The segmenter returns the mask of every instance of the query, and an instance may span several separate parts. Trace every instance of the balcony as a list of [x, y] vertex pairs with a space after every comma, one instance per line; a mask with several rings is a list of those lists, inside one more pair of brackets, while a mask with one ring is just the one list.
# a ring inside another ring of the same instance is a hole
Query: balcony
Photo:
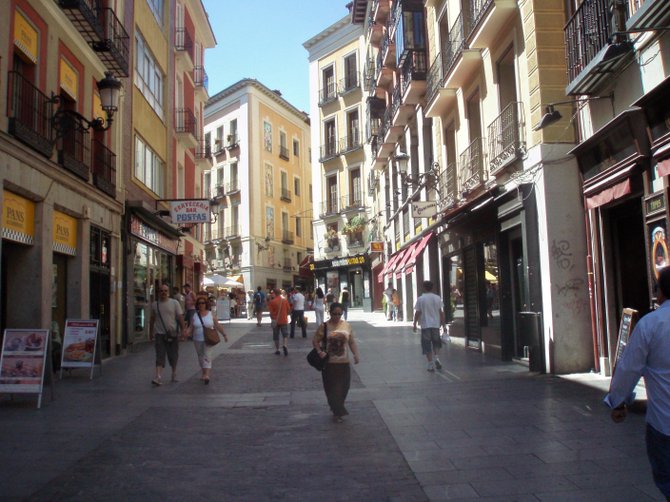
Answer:
[[324, 163], [335, 158], [339, 156], [336, 140], [332, 140], [332, 141], [325, 144], [326, 145], [321, 145], [320, 149], [320, 153], [319, 162]]
[[344, 214], [352, 212], [358, 212], [365, 211], [365, 207], [361, 193], [358, 191], [348, 195], [342, 197], [340, 208], [340, 212]]
[[438, 55], [431, 66], [427, 76], [425, 97], [426, 103], [426, 116], [432, 118], [447, 114], [448, 110], [456, 104], [456, 89], [447, 89], [443, 87], [444, 73], [443, 71], [444, 67], [441, 53]]
[[383, 67], [391, 68], [395, 68], [395, 59], [396, 53], [395, 40], [392, 35], [391, 25], [387, 25], [382, 42], [380, 53], [382, 56], [381, 62]]
[[340, 139], [340, 154], [345, 155], [353, 152], [362, 148], [362, 144], [359, 131], [352, 131], [351, 134]]
[[340, 80], [338, 87], [338, 92], [340, 96], [345, 96], [361, 88], [360, 78], [358, 73], [351, 73]]
[[471, 191], [484, 183], [488, 177], [488, 173], [484, 169], [482, 145], [482, 138], [476, 138], [460, 155], [460, 170], [461, 189], [464, 196]]
[[286, 273], [289, 273], [295, 270], [293, 266], [290, 258], [285, 258], [283, 261], [282, 271]]
[[48, 97], [18, 72], [10, 71], [8, 75], [8, 132], [20, 141], [47, 157], [51, 157], [53, 150], [53, 133], [52, 126], [53, 104]]
[[320, 90], [319, 95], [319, 101], [318, 106], [322, 107], [337, 100], [337, 94], [334, 82], [330, 82], [325, 85], [323, 89]]
[[205, 70], [204, 66], [194, 66], [193, 73], [193, 79], [196, 90], [200, 90], [207, 94], [208, 92], [208, 76]]
[[203, 168], [210, 169], [213, 167], [213, 162], [211, 144], [204, 140], [200, 140], [198, 145], [195, 150], [195, 159], [197, 163], [201, 164]]
[[346, 243], [348, 248], [361, 248], [365, 246], [365, 241], [362, 230], [358, 232], [349, 233], [345, 234]]
[[439, 178], [440, 195], [442, 202], [442, 206], [445, 208], [453, 207], [459, 199], [457, 179], [457, 167], [455, 163], [449, 163], [446, 168], [441, 171]]
[[58, 141], [58, 162], [66, 169], [77, 176], [87, 181], [89, 180], [90, 164], [90, 146], [91, 142], [88, 130], [88, 124], [84, 123], [82, 118], [77, 115], [68, 113], [65, 111], [58, 111], [56, 119], [58, 122], [61, 132], [61, 136]]
[[462, 11], [457, 18], [449, 32], [449, 36], [442, 50], [444, 68], [443, 69], [445, 88], [456, 88], [464, 86], [471, 78], [474, 72], [481, 68], [482, 62], [481, 51], [477, 49], [470, 49], [467, 44], [467, 37], [470, 32], [471, 25], [469, 17], [469, 13]]
[[287, 230], [282, 230], [282, 243], [285, 244], [293, 244], [294, 242], [294, 232]]
[[194, 113], [190, 108], [180, 108], [175, 110], [175, 131], [179, 140], [185, 144], [187, 148], [195, 148], [198, 144], [199, 140], [198, 127]]
[[500, 40], [499, 35], [512, 16], [516, 14], [518, 10], [518, 0], [470, 0], [470, 16], [472, 20], [472, 28], [469, 38], [469, 47], [479, 49], [489, 48], [495, 45], [496, 41]]
[[285, 187], [281, 187], [280, 190], [280, 200], [287, 202], [291, 202], [292, 200], [292, 193], [289, 189]]
[[495, 175], [508, 165], [521, 158], [525, 153], [525, 144], [522, 139], [523, 135], [521, 127], [524, 122], [523, 117], [523, 104], [520, 102], [511, 102], [501, 113], [488, 127], [488, 151], [490, 158], [490, 163], [489, 168], [491, 175]]
[[227, 136], [226, 147], [227, 150], [232, 150], [239, 147], [239, 138], [237, 133], [232, 133]]
[[224, 198], [226, 193], [226, 188], [224, 184], [222, 183], [218, 183], [214, 188], [213, 194], [214, 198], [219, 199]]
[[288, 161], [289, 159], [289, 152], [288, 147], [284, 146], [285, 145], [280, 145], [279, 152], [279, 157], [284, 160]]
[[377, 54], [375, 62], [375, 92], [380, 98], [384, 90], [392, 81], [394, 72], [393, 67], [387, 66], [384, 64], [383, 49], [380, 49]]
[[383, 35], [383, 24], [375, 22], [374, 18], [375, 10], [370, 10], [368, 15], [367, 26], [368, 26], [367, 37], [371, 46], [378, 49]]
[[610, 44], [613, 35], [612, 21], [610, 9], [610, 0], [593, 0], [581, 4], [566, 25], [564, 30], [567, 56], [569, 82], [566, 88], [566, 95], [590, 95], [597, 94], [599, 90], [610, 82], [613, 74], [623, 69], [632, 59], [634, 54], [632, 44], [626, 39], [617, 44]]
[[224, 238], [228, 240], [237, 238], [241, 237], [241, 229], [240, 225], [233, 225], [231, 226], [225, 227], [224, 232]]
[[100, 8], [101, 1], [93, 0], [58, 0], [58, 4], [84, 39], [97, 54], [99, 58], [108, 69], [121, 76], [127, 77], [129, 73], [129, 37], [122, 23], [111, 8]]
[[93, 159], [93, 164], [92, 168], [93, 180], [94, 185], [114, 199], [116, 196], [116, 155], [100, 141], [95, 139], [92, 141]]
[[389, 0], [373, 0], [371, 8], [372, 18], [376, 23], [380, 24], [384, 24], [387, 22], [390, 10]]
[[213, 155], [215, 157], [225, 153], [225, 149], [223, 139], [221, 138], [217, 138], [214, 140]]
[[225, 194], [228, 195], [232, 195], [236, 194], [240, 192], [240, 186], [239, 181], [240, 180], [234, 179], [224, 185]]
[[193, 45], [192, 37], [188, 30], [184, 27], [175, 27], [175, 50], [179, 53], [184, 53], [188, 54], [192, 61], [194, 60], [193, 55], [194, 43]]
[[425, 50], [409, 50], [401, 66], [401, 88], [404, 103], [414, 105], [418, 104], [424, 95], [426, 90], [427, 64], [427, 56]]
[[670, 9], [667, 0], [631, 0], [630, 4], [631, 15], [626, 24], [626, 30], [649, 30], [655, 27], [670, 25]]
[[407, 125], [415, 111], [415, 107], [404, 102], [402, 90], [402, 82], [394, 88], [392, 98], [392, 114], [393, 118], [392, 125], [398, 127]]
[[321, 203], [319, 215], [321, 219], [329, 217], [337, 216], [339, 212], [339, 202], [336, 197], [332, 197], [327, 200]]

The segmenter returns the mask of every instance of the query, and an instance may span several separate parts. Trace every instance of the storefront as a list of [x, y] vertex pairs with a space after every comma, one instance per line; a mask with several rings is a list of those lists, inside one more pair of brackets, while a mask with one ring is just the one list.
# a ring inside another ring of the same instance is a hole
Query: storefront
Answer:
[[338, 299], [342, 289], [347, 288], [351, 295], [351, 308], [361, 308], [368, 313], [372, 311], [372, 290], [369, 254], [361, 254], [347, 257], [310, 262], [309, 268], [313, 273], [318, 285], [326, 292], [331, 289]]
[[152, 215], [140, 210], [131, 210], [128, 220], [128, 236], [126, 260], [127, 306], [128, 310], [127, 323], [128, 336], [125, 343], [132, 344], [148, 340], [151, 314], [151, 303], [156, 301], [159, 286], [164, 283], [171, 286], [175, 283], [178, 247], [180, 243], [178, 230]]

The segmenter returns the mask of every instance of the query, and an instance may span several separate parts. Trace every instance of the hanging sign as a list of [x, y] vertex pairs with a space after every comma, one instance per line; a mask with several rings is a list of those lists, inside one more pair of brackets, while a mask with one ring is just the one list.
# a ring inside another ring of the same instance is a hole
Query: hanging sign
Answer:
[[38, 32], [18, 10], [15, 10], [14, 23], [14, 45], [20, 50], [21, 54], [31, 61], [33, 63], [37, 63], [38, 45]]
[[173, 224], [208, 223], [211, 221], [211, 211], [209, 199], [193, 199], [191, 200], [178, 200], [170, 201], [170, 213]]
[[35, 204], [31, 201], [6, 190], [3, 191], [2, 218], [0, 225], [2, 228], [2, 238], [26, 244], [34, 244], [34, 236]]
[[63, 368], [91, 368], [90, 378], [92, 379], [93, 375], [93, 370], [96, 363], [100, 363], [97, 349], [97, 337], [99, 320], [73, 320], [66, 320], [63, 340], [61, 368], [60, 375], [62, 379], [62, 372]]
[[411, 206], [412, 218], [429, 218], [433, 217], [437, 215], [437, 201], [412, 201]]
[[76, 256], [77, 236], [77, 220], [70, 216], [56, 210], [53, 211], [53, 250], [56, 252]]
[[384, 251], [384, 241], [371, 241], [370, 244], [370, 252], [372, 253], [376, 252], [383, 253]]
[[40, 408], [47, 359], [49, 338], [49, 330], [33, 329], [5, 329], [0, 360], [0, 392], [16, 394], [21, 393], [34, 393], [39, 395], [37, 407]]

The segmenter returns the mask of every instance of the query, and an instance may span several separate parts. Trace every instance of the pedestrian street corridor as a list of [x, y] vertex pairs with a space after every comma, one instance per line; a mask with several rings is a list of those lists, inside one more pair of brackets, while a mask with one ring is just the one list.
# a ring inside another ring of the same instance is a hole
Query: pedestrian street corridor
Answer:
[[305, 362], [311, 339], [289, 339], [289, 356], [275, 355], [267, 316], [259, 328], [254, 321], [238, 320], [224, 324], [230, 340], [215, 347], [211, 384], [202, 385], [193, 346], [188, 342], [181, 343], [178, 382], [152, 387], [154, 357], [152, 345], [146, 343], [128, 354], [106, 361], [91, 381], [87, 370], [75, 370], [56, 381], [53, 401], [47, 386], [41, 409], [35, 408], [35, 398], [0, 395], [0, 501], [262, 501], [266, 500], [343, 501], [499, 500], [504, 501], [633, 501], [662, 500], [652, 481], [644, 446], [644, 416], [631, 413], [624, 424], [613, 424], [601, 402], [603, 391], [581, 382], [554, 376], [532, 374], [522, 365], [497, 361], [452, 342], [442, 353], [443, 370], [430, 373], [420, 352], [419, 335], [413, 334], [410, 323], [386, 322], [380, 314], [349, 313], [360, 348], [361, 363], [354, 367], [347, 405], [350, 414], [341, 425], [332, 421], [321, 386], [320, 374]]

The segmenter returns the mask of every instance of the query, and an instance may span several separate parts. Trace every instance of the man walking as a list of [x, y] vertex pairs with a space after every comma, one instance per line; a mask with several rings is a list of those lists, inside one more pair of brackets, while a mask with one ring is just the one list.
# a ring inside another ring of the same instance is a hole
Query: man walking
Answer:
[[296, 286], [294, 289], [294, 293], [290, 298], [292, 309], [290, 328], [290, 337], [294, 339], [295, 327], [296, 321], [301, 328], [303, 339], [307, 336], [306, 326], [304, 319], [305, 297], [301, 292], [300, 287]]
[[288, 301], [281, 293], [281, 291], [275, 291], [270, 294], [270, 300], [268, 304], [268, 308], [270, 313], [274, 344], [276, 349], [275, 354], [280, 356], [279, 345], [279, 337], [280, 331], [283, 339], [282, 347], [284, 355], [288, 355], [287, 345], [288, 331], [288, 314], [290, 307]]
[[433, 288], [433, 283], [427, 280], [423, 282], [423, 294], [418, 298], [414, 308], [415, 312], [413, 322], [413, 329], [416, 333], [418, 321], [421, 326], [421, 341], [422, 353], [427, 357], [427, 371], [434, 372], [435, 368], [441, 369], [442, 365], [438, 357], [439, 351], [442, 345], [440, 334], [440, 327], [444, 325], [445, 319], [441, 298], [432, 292]]
[[261, 326], [262, 317], [263, 313], [263, 308], [265, 301], [265, 295], [262, 291], [261, 286], [257, 286], [257, 291], [254, 295], [254, 308], [256, 315], [257, 322], [257, 326]]
[[634, 389], [640, 377], [644, 376], [645, 384], [648, 397], [646, 419], [646, 441], [647, 453], [656, 485], [668, 501], [670, 500], [670, 312], [670, 267], [665, 267], [659, 272], [657, 298], [658, 308], [645, 316], [638, 322], [631, 336], [620, 361], [616, 365], [609, 392], [603, 401], [612, 409], [611, 416], [615, 423], [622, 422], [626, 417], [626, 406], [632, 403], [635, 396]]
[[388, 282], [388, 287], [384, 291], [384, 296], [386, 300], [386, 318], [388, 321], [392, 320], [393, 306], [392, 299], [393, 301], [393, 292], [394, 290], [392, 282]]
[[[156, 386], [162, 385], [162, 372], [165, 366], [166, 355], [172, 370], [172, 383], [177, 381], [176, 374], [178, 358], [179, 340], [187, 330], [182, 310], [179, 302], [169, 296], [170, 290], [168, 284], [162, 284], [159, 289], [159, 299], [152, 304], [152, 313], [150, 321], [150, 339], [154, 340], [156, 353], [155, 374], [152, 384]], [[177, 323], [181, 329], [181, 334], [177, 328]]]

